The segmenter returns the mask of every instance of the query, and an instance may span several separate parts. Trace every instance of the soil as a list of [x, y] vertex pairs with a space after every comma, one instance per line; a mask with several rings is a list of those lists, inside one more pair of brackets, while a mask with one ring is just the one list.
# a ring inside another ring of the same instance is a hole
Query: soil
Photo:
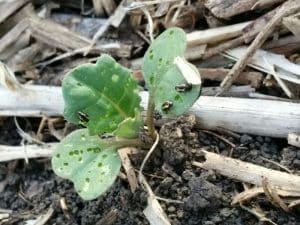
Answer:
[[[173, 225], [242, 225], [263, 224], [254, 216], [240, 207], [231, 205], [231, 199], [238, 192], [243, 190], [241, 183], [222, 176], [212, 171], [206, 171], [191, 165], [191, 161], [200, 161], [204, 159], [199, 149], [204, 148], [209, 151], [217, 152], [223, 155], [228, 155], [230, 151], [230, 146], [211, 134], [197, 128], [194, 118], [190, 117], [183, 117], [165, 124], [160, 130], [160, 145], [146, 165], [144, 172], [149, 183], [156, 195], [164, 198], [182, 201], [182, 203], [174, 203], [160, 202]], [[146, 193], [140, 189], [132, 194], [127, 182], [118, 178], [113, 186], [104, 196], [92, 201], [83, 201], [75, 192], [71, 183], [56, 176], [51, 169], [50, 160], [30, 160], [29, 164], [25, 164], [24, 160], [19, 160], [15, 168], [11, 170], [11, 163], [0, 163], [0, 183], [6, 179], [7, 183], [5, 189], [0, 194], [0, 209], [9, 209], [14, 211], [12, 220], [4, 224], [24, 224], [25, 220], [33, 219], [42, 214], [52, 207], [55, 211], [46, 224], [85, 225], [131, 225], [148, 224], [142, 212], [146, 205]], [[300, 171], [300, 149], [288, 146], [285, 140], [275, 139], [267, 137], [245, 135], [232, 136], [224, 136], [237, 146], [233, 151], [232, 157], [278, 170], [278, 166], [264, 160], [264, 158], [277, 162], [293, 171]], [[274, 206], [262, 195], [244, 205], [250, 207], [255, 204], [259, 205], [268, 218], [279, 225], [300, 225], [300, 207], [288, 213]], [[1, 143], [18, 144], [19, 137], [13, 137], [4, 132], [11, 126], [11, 121], [3, 121], [7, 125], [0, 128]], [[139, 168], [143, 154], [132, 157], [135, 168]], [[63, 211], [60, 204], [60, 198], [64, 198], [68, 209]]]

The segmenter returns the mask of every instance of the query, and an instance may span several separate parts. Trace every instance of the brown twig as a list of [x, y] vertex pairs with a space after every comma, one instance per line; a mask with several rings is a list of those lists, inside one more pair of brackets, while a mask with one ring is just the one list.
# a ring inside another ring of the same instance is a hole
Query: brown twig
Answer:
[[205, 130], [202, 131], [205, 133], [207, 133], [212, 135], [218, 138], [222, 141], [226, 143], [231, 147], [228, 155], [230, 157], [232, 157], [233, 151], [236, 147], [236, 145], [235, 144], [231, 142], [227, 139], [226, 138], [211, 131]]
[[61, 197], [59, 201], [61, 210], [62, 210], [64, 215], [65, 215], [67, 219], [70, 219], [71, 218], [68, 205], [67, 205], [65, 197]]
[[155, 140], [156, 138], [156, 134], [154, 122], [154, 114], [155, 106], [153, 97], [152, 97], [150, 93], [149, 100], [147, 108], [147, 116], [146, 123], [147, 121], [148, 132], [151, 138]]
[[43, 225], [47, 223], [47, 222], [53, 214], [54, 213], [54, 209], [51, 207], [50, 207], [45, 214], [42, 215], [38, 217], [38, 218], [35, 223], [35, 225]]
[[293, 173], [291, 170], [277, 162], [274, 161], [261, 156], [260, 155], [261, 160], [262, 158], [263, 160], [273, 164], [277, 166], [281, 169], [282, 169], [291, 174]]
[[241, 36], [225, 42], [221, 44], [217, 45], [213, 47], [207, 48], [206, 52], [203, 54], [202, 59], [206, 59], [211, 57], [228, 49], [230, 49], [238, 46], [244, 43], [244, 39], [243, 36]]
[[291, 145], [298, 147], [300, 147], [300, 134], [293, 133], [289, 133], [291, 134], [288, 134], [288, 143]]
[[205, 161], [199, 162], [192, 162], [192, 165], [208, 170], [213, 170], [223, 175], [236, 180], [243, 182], [261, 186], [263, 179], [268, 179], [268, 182], [272, 188], [278, 192], [282, 191], [289, 192], [289, 196], [300, 196], [300, 176], [279, 171], [270, 169], [250, 163], [241, 161], [241, 160], [234, 159], [210, 152], [204, 150], [200, 150], [203, 154]]
[[127, 177], [130, 187], [132, 193], [134, 193], [138, 187], [138, 183], [137, 178], [135, 172], [128, 155], [132, 148], [128, 148], [122, 148], [118, 150], [118, 152], [122, 162], [122, 165], [126, 173]]
[[298, 199], [296, 200], [291, 202], [288, 206], [289, 209], [291, 209], [296, 206], [299, 205], [300, 205], [300, 199]]
[[120, 2], [118, 6], [115, 10], [113, 14], [111, 14], [109, 18], [107, 20], [99, 29], [94, 35], [90, 44], [87, 48], [85, 52], [84, 51], [84, 56], [85, 56], [91, 51], [93, 47], [96, 43], [99, 38], [103, 36], [104, 33], [108, 30], [110, 26], [117, 27], [120, 25], [126, 14], [126, 11], [123, 6], [124, 2], [124, 0]]
[[264, 212], [261, 210], [259, 206], [254, 206], [253, 208], [249, 208], [245, 206], [242, 204], [240, 204], [240, 207], [253, 215], [262, 222], [267, 222], [273, 225], [278, 225], [271, 220], [266, 217]]
[[[264, 193], [264, 191], [262, 187], [252, 187], [254, 188], [246, 189], [245, 187], [245, 190], [243, 192], [239, 193], [234, 196], [233, 196], [232, 200], [231, 205], [234, 205], [238, 203], [242, 204], [244, 202], [249, 201], [253, 198], [258, 196], [259, 195]], [[243, 185], [244, 187], [244, 182]]]
[[244, 54], [229, 72], [226, 77], [222, 82], [220, 86], [222, 88], [219, 94], [221, 94], [225, 91], [228, 90], [234, 81], [246, 66], [248, 62], [254, 54], [257, 49], [260, 48], [265, 41], [272, 33], [277, 25], [281, 22], [282, 18], [286, 16], [295, 12], [300, 9], [300, 6], [299, 1], [295, 0], [289, 0], [281, 5], [279, 9], [275, 15], [266, 25], [256, 37], [247, 50], [246, 54]]
[[262, 181], [262, 186], [265, 194], [268, 199], [274, 206], [282, 208], [285, 212], [289, 212], [289, 208], [288, 207], [279, 196], [275, 189], [272, 188], [267, 179], [268, 178], [263, 178]]
[[226, 143], [233, 148], [237, 147], [236, 146], [235, 144], [231, 142], [227, 139], [224, 137], [222, 137], [222, 136], [215, 133], [211, 131], [205, 130], [201, 130], [205, 133], [210, 134], [218, 138], [222, 141]]

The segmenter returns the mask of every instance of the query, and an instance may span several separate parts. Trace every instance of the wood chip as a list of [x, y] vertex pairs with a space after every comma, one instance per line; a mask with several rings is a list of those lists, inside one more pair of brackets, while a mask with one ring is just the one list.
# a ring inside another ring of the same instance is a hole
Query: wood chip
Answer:
[[[250, 94], [255, 92], [255, 89], [248, 85], [244, 85], [246, 86], [233, 86], [227, 91], [223, 94], [223, 96], [230, 97], [248, 97]], [[203, 87], [201, 91], [201, 95], [206, 96], [215, 96], [219, 93], [220, 89], [220, 87]]]
[[[267, 51], [261, 50], [257, 50], [251, 60], [249, 60], [249, 66], [268, 74], [274, 74], [274, 69], [269, 67], [271, 66], [275, 67], [276, 71], [276, 75], [281, 79], [289, 81], [293, 83], [300, 84], [300, 65], [293, 63], [287, 59], [282, 55], [275, 54]], [[238, 60], [242, 55], [244, 55], [247, 50], [248, 49], [244, 46], [237, 48], [224, 52], [224, 56], [234, 60]]]
[[209, 9], [211, 10], [211, 11], [216, 17], [221, 18], [228, 19], [233, 16], [240, 14], [244, 12], [251, 11], [254, 7], [256, 8], [260, 7], [261, 8], [265, 6], [266, 5], [270, 6], [279, 3], [277, 2], [281, 2], [284, 0], [280, 0], [266, 1], [267, 0], [257, 2], [257, 0], [225, 0], [227, 1], [219, 0], [209, 0], [205, 2], [205, 6]]
[[261, 30], [254, 40], [247, 49], [247, 50], [244, 55], [241, 56], [237, 62], [229, 72], [226, 77], [222, 82], [220, 86], [221, 86], [223, 90], [222, 91], [221, 93], [229, 88], [233, 82], [238, 76], [246, 66], [248, 62], [252, 57], [255, 53], [255, 51], [261, 47], [261, 46], [265, 41], [271, 34], [277, 25], [281, 22], [282, 18], [295, 12], [299, 10], [300, 8], [300, 4], [297, 4], [297, 0], [288, 0], [288, 1], [281, 5], [279, 9], [276, 13], [266, 25], [263, 30]]
[[4, 35], [0, 40], [0, 52], [4, 51], [4, 50], [17, 40], [20, 36], [30, 25], [30, 21], [27, 19], [23, 19], [23, 20], [19, 22], [16, 26]]
[[2, 85], [6, 88], [12, 91], [17, 91], [21, 89], [21, 85], [17, 80], [14, 73], [12, 72], [10, 68], [0, 61], [0, 84]]
[[[242, 72], [240, 76], [236, 79], [236, 84], [251, 85], [251, 87], [256, 88], [260, 87], [261, 83], [262, 83], [263, 77], [262, 73], [258, 72]], [[201, 75], [202, 80], [222, 81], [226, 75], [228, 73], [229, 69], [219, 68], [198, 68]]]
[[125, 170], [130, 187], [132, 193], [134, 193], [138, 187], [138, 183], [135, 171], [128, 156], [128, 154], [132, 151], [131, 149], [133, 148], [122, 148], [118, 150], [118, 152], [122, 162], [122, 165]]
[[36, 158], [47, 157], [45, 158], [51, 157], [57, 143], [49, 143], [43, 146], [39, 145], [32, 145], [18, 146], [14, 146], [0, 145], [0, 162], [10, 161], [12, 160], [28, 158]]
[[11, 15], [17, 10], [28, 2], [30, 1], [28, 0], [17, 0], [15, 1], [4, 1], [0, 2], [0, 23], [1, 23], [7, 18]]
[[53, 22], [49, 20], [43, 19], [36, 17], [30, 19], [30, 29], [32, 36], [36, 38], [39, 41], [53, 47], [66, 51], [74, 50], [80, 48], [88, 46], [91, 42], [90, 40], [82, 36], [71, 31], [65, 27], [57, 23]]
[[267, 179], [270, 186], [275, 190], [282, 190], [290, 193], [290, 196], [300, 196], [300, 176], [295, 175], [275, 170], [270, 169], [250, 163], [216, 154], [208, 151], [202, 150], [205, 158], [203, 162], [192, 162], [193, 165], [201, 168], [209, 170], [211, 169], [223, 175], [241, 182], [250, 183], [258, 186], [262, 186], [263, 180]]
[[298, 14], [283, 18], [282, 24], [283, 23], [296, 37], [300, 38], [300, 17], [299, 19], [300, 14], [298, 12]]
[[47, 212], [43, 215], [39, 216], [35, 222], [34, 225], [43, 225], [47, 223], [47, 222], [53, 214], [54, 213], [54, 209], [51, 207], [50, 207]]
[[162, 208], [157, 200], [158, 199], [153, 198], [149, 196], [148, 199], [148, 204], [146, 208], [143, 212], [146, 217], [148, 221], [151, 225], [171, 225], [171, 224]]
[[[289, 133], [300, 133], [300, 107], [298, 103], [269, 100], [223, 97], [217, 97], [201, 96], [189, 111], [189, 113], [195, 114], [203, 129], [214, 129], [221, 127], [240, 133], [246, 133], [266, 136], [287, 138]], [[42, 114], [53, 116], [62, 115], [64, 106], [62, 95], [60, 87], [43, 86], [35, 85], [26, 85], [25, 92], [16, 94], [12, 93], [4, 88], [0, 86], [0, 116], [28, 116], [41, 117]], [[148, 92], [140, 92], [141, 100], [141, 106], [146, 108], [148, 99]]]
[[242, 34], [245, 27], [251, 23], [250, 20], [249, 22], [245, 22], [237, 24], [226, 26], [198, 31], [194, 31], [190, 33], [187, 34], [187, 40], [188, 46], [191, 46], [205, 44], [213, 44], [236, 37]]
[[300, 134], [298, 133], [299, 134], [294, 133], [290, 133], [289, 135], [288, 133], [288, 144], [295, 146], [300, 148]]

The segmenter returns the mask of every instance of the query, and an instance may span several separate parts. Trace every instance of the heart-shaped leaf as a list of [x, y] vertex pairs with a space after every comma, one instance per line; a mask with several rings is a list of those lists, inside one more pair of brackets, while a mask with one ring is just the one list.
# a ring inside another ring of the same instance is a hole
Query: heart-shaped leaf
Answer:
[[[199, 96], [200, 92], [201, 84], [200, 76], [198, 70], [191, 64], [182, 59], [186, 48], [186, 36], [184, 31], [179, 28], [172, 28], [168, 29], [155, 39], [148, 49], [144, 57], [144, 61], [142, 67], [146, 83], [149, 89], [150, 94], [154, 99], [156, 110], [164, 116], [167, 117], [175, 116], [183, 114], [186, 110], [192, 106]], [[199, 82], [190, 82], [195, 79]]]
[[71, 180], [74, 184], [76, 190], [81, 197], [86, 200], [95, 199], [109, 189], [115, 180], [119, 172], [121, 166], [121, 162], [116, 150], [116, 148], [105, 143], [97, 136], [90, 136], [87, 129], [81, 129], [73, 132], [63, 139], [58, 145], [52, 157], [52, 167], [55, 173], [59, 176]]
[[[120, 65], [111, 57], [107, 55], [102, 55], [94, 65], [90, 63], [81, 65], [69, 72], [64, 80], [62, 85], [65, 104], [64, 117], [70, 122], [87, 126], [91, 135], [97, 134], [112, 133], [121, 128], [118, 125], [130, 118], [130, 124], [134, 123], [136, 128], [141, 125], [141, 120], [139, 116], [140, 106], [140, 98], [138, 94], [138, 87], [137, 82], [133, 79], [129, 70]], [[137, 129], [128, 136], [123, 131], [123, 137], [131, 138], [137, 135], [139, 129]]]

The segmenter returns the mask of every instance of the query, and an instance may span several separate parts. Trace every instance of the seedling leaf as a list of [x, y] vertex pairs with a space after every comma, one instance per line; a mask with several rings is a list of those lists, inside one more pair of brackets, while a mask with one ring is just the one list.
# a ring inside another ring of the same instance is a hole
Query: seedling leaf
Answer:
[[[182, 59], [186, 48], [186, 36], [184, 31], [179, 28], [171, 28], [168, 29], [155, 39], [146, 52], [144, 57], [144, 61], [142, 67], [146, 83], [148, 87], [150, 94], [154, 99], [156, 110], [165, 117], [170, 117], [180, 115], [190, 108], [197, 99], [199, 97], [201, 85], [200, 75], [193, 65]], [[190, 76], [198, 82], [189, 83], [193, 79], [185, 79]], [[178, 58], [181, 64], [178, 67]], [[192, 70], [193, 74], [189, 74]]]
[[[135, 111], [139, 111], [140, 98], [138, 94], [138, 87], [137, 82], [133, 79], [129, 70], [120, 65], [111, 57], [107, 55], [102, 55], [94, 65], [90, 63], [81, 65], [69, 72], [64, 80], [62, 86], [65, 105], [64, 117], [70, 122], [77, 124], [81, 124], [87, 127], [91, 135], [109, 133], [115, 132], [120, 123], [130, 118], [131, 123], [135, 123], [137, 128], [141, 123], [141, 119]], [[137, 135], [138, 129], [134, 131], [135, 135], [129, 134], [130, 137]], [[127, 137], [125, 133], [123, 137]]]
[[140, 118], [140, 114], [137, 110], [135, 117], [133, 118], [128, 118], [123, 121], [119, 124], [117, 129], [115, 130], [114, 134], [119, 137], [129, 138], [135, 138], [137, 135], [137, 131], [139, 131], [141, 127], [142, 123], [142, 121], [137, 118]]
[[81, 197], [86, 200], [95, 199], [109, 189], [115, 180], [120, 170], [121, 162], [116, 150], [116, 148], [103, 142], [98, 136], [90, 136], [87, 129], [81, 129], [73, 132], [63, 139], [58, 145], [52, 158], [52, 167], [54, 171], [58, 176], [71, 180], [74, 184], [76, 190]]

